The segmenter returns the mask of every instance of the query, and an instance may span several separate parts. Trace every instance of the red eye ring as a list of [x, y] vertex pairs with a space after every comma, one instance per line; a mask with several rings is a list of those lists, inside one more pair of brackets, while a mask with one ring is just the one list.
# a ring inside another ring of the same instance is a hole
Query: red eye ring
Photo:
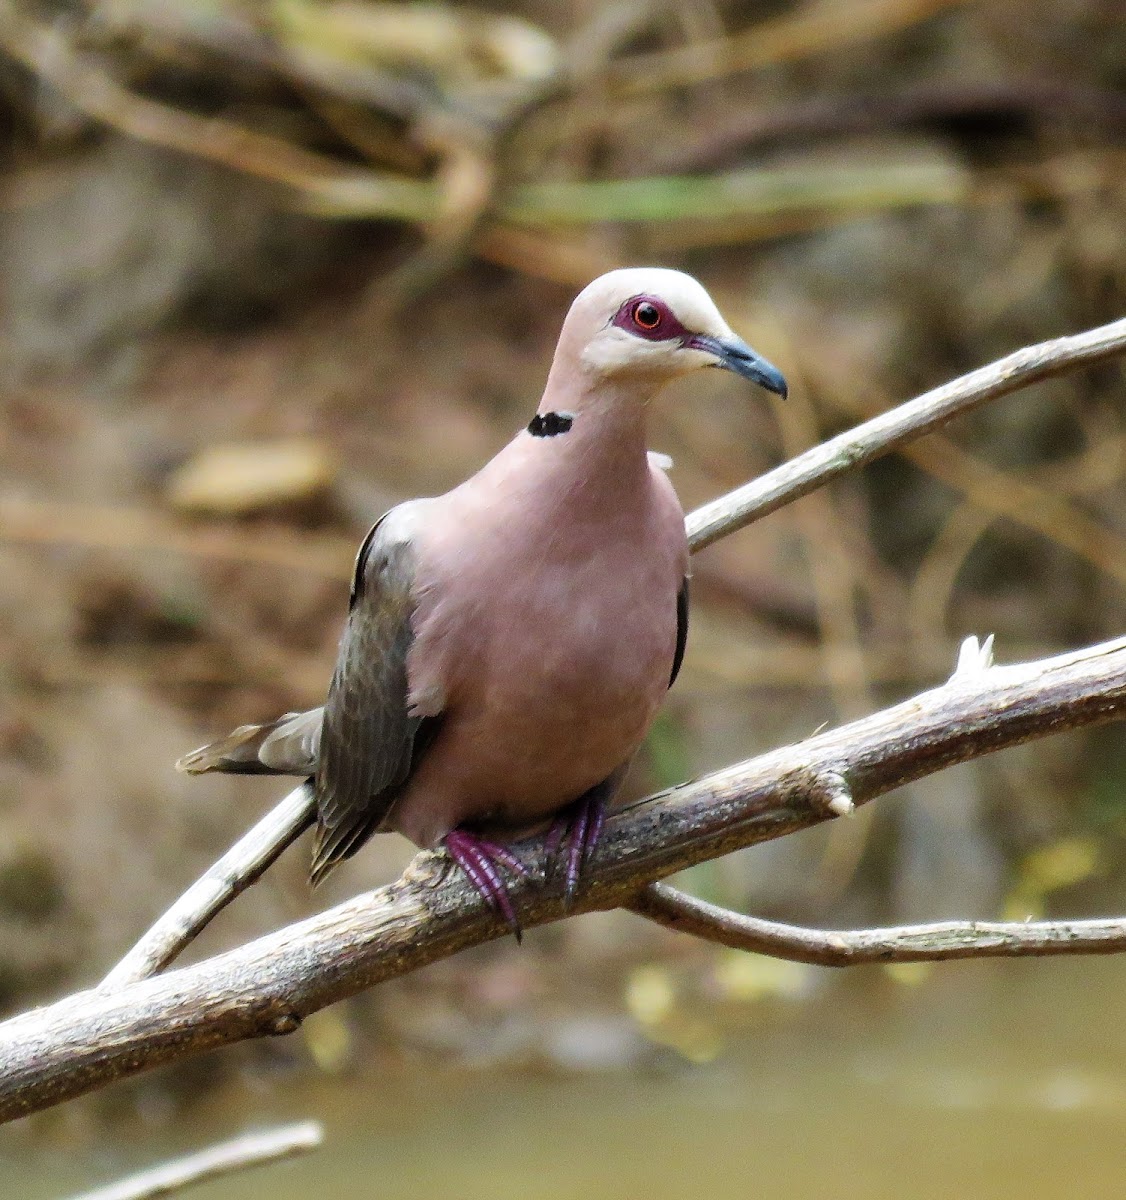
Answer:
[[643, 300], [636, 303], [631, 310], [631, 318], [637, 327], [646, 331], [653, 331], [660, 325], [662, 317], [660, 309], [650, 301]]
[[611, 324], [631, 335], [650, 341], [665, 341], [688, 338], [690, 334], [664, 301], [651, 295], [640, 294], [623, 301], [612, 319]]

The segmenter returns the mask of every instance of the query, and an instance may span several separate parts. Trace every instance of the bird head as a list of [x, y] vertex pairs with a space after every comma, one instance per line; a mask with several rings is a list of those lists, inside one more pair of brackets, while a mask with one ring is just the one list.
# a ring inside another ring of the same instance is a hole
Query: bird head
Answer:
[[576, 297], [565, 323], [561, 343], [570, 342], [584, 371], [606, 379], [638, 378], [657, 385], [706, 366], [730, 370], [785, 398], [788, 388], [781, 372], [753, 350], [731, 330], [705, 288], [693, 277], [674, 270], [658, 268], [630, 268], [612, 271], [597, 278]]

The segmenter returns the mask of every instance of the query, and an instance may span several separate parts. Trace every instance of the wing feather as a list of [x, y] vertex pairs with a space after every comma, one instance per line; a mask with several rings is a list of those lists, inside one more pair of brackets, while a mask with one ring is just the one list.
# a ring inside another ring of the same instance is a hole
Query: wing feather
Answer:
[[385, 515], [368, 533], [357, 556], [348, 619], [324, 710], [315, 787], [318, 823], [310, 878], [317, 884], [338, 862], [354, 853], [381, 824], [409, 775], [415, 754], [415, 740], [422, 718], [408, 713], [407, 657], [412, 641], [411, 619], [414, 609], [414, 556], [403, 506]]

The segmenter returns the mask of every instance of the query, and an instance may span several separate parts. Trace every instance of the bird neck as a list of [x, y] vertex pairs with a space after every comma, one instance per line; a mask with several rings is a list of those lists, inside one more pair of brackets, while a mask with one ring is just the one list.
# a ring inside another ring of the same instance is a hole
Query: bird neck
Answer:
[[571, 455], [581, 459], [588, 471], [594, 468], [634, 471], [647, 470], [647, 407], [654, 389], [649, 384], [633, 380], [623, 383], [603, 380], [589, 381], [580, 376], [565, 387], [554, 387], [551, 377], [529, 431], [566, 445]]

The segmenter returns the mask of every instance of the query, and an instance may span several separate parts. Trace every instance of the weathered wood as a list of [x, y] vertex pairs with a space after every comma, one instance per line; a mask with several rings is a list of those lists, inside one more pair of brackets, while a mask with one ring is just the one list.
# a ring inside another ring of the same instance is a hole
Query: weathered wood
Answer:
[[[147, 1069], [232, 1042], [294, 1031], [306, 1015], [369, 986], [504, 934], [506, 929], [442, 855], [420, 854], [399, 881], [217, 957], [112, 991], [84, 992], [0, 1024], [0, 1120], [18, 1117]], [[578, 895], [574, 912], [627, 905], [645, 884], [702, 861], [830, 819], [843, 781], [857, 806], [942, 767], [1058, 730], [1107, 721], [1126, 713], [1126, 643], [1126, 638], [1040, 662], [957, 673], [949, 683], [874, 715], [777, 750], [633, 805], [613, 815]], [[533, 879], [513, 881], [512, 896], [525, 927], [567, 917], [559, 890]], [[515, 847], [526, 862], [539, 863], [543, 844], [534, 838]]]

